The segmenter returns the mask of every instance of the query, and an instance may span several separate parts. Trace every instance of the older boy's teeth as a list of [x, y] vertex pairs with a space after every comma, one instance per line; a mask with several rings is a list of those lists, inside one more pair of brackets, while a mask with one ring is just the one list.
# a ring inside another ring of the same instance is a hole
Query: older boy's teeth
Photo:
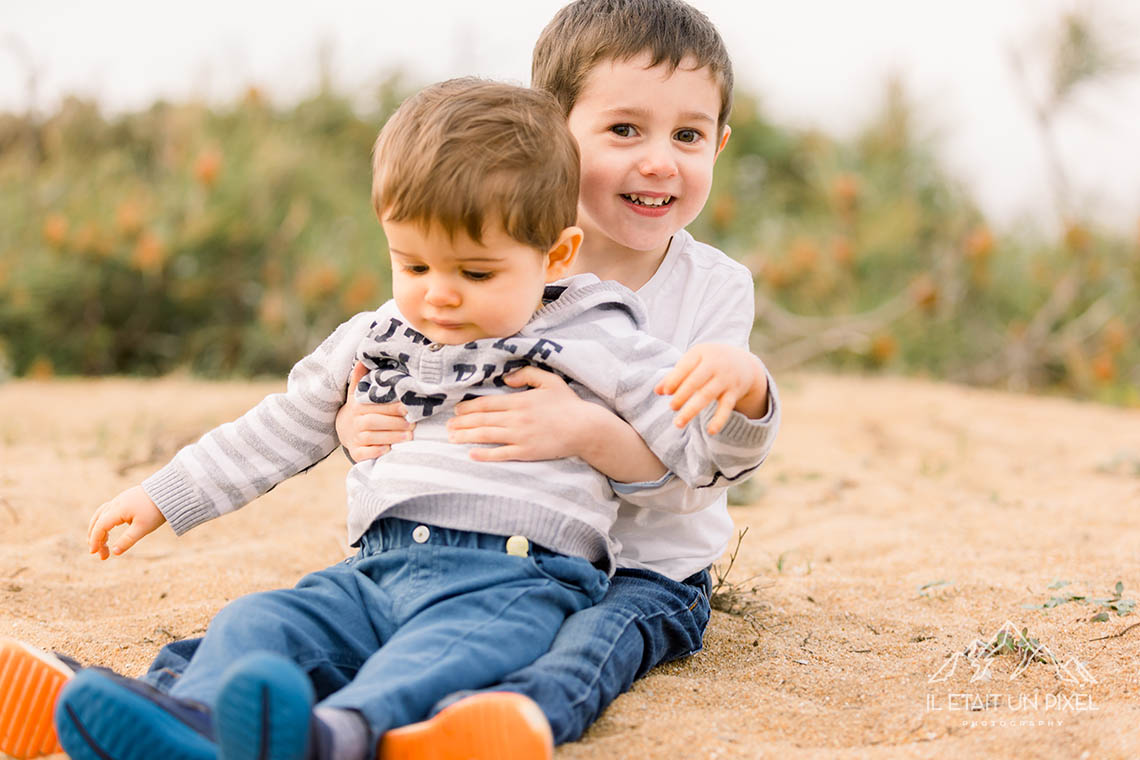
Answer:
[[635, 194], [628, 194], [624, 196], [636, 204], [655, 207], [667, 204], [672, 200], [672, 196], [652, 197]]

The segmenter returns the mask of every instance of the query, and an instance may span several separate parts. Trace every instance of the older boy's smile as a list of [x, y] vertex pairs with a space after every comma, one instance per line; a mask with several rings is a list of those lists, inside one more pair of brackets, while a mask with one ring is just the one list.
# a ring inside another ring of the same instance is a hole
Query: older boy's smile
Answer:
[[668, 213], [675, 199], [675, 196], [650, 193], [630, 193], [619, 196], [632, 206], [635, 212], [647, 216], [655, 217], [662, 216]]

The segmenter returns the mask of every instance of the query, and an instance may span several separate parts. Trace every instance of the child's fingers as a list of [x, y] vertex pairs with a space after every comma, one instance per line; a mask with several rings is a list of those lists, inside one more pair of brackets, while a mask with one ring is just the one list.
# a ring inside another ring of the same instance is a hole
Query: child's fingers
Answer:
[[725, 393], [717, 401], [717, 407], [707, 429], [708, 435], [714, 435], [718, 434], [730, 417], [734, 408], [735, 401], [729, 400], [729, 394]]
[[491, 447], [478, 447], [470, 450], [469, 455], [472, 460], [485, 462], [502, 461], [533, 461], [528, 459], [522, 446], [514, 445], [500, 445]]
[[119, 537], [110, 551], [116, 555], [120, 555], [131, 548], [138, 540], [150, 532], [141, 522], [131, 522], [129, 526]]
[[354, 366], [350, 375], [349, 384], [350, 390], [354, 390], [361, 380], [367, 373], [368, 369], [363, 362], [358, 360]]
[[405, 418], [406, 411], [398, 412], [394, 409], [390, 412], [384, 411], [380, 412], [372, 411], [368, 413], [358, 415], [355, 420], [355, 427], [360, 433], [382, 431], [409, 431], [415, 426]]
[[[722, 383], [716, 382], [711, 369], [703, 365], [694, 369], [675, 390], [670, 401], [670, 407], [675, 410], [679, 410], [697, 393], [704, 390], [706, 398], [701, 408], [713, 398], [717, 396], [721, 390]], [[710, 388], [715, 382], [716, 388]]]
[[111, 504], [104, 504], [97, 513], [89, 532], [89, 545], [90, 553], [98, 553], [102, 555], [106, 550], [106, 543], [110, 530], [124, 521], [117, 511], [112, 509]]
[[716, 400], [724, 391], [718, 384], [707, 383], [694, 391], [680, 408], [673, 422], [678, 427], [683, 427], [697, 415], [709, 404]]
[[449, 428], [448, 433], [448, 440], [452, 443], [501, 444], [516, 443], [510, 429], [500, 427], [484, 426], [463, 429]]
[[699, 356], [687, 352], [656, 386], [655, 392], [661, 395], [673, 395], [684, 380], [700, 362]]
[[414, 435], [413, 429], [374, 430], [360, 431], [353, 442], [356, 447], [387, 446], [412, 439]]
[[349, 453], [353, 461], [358, 463], [377, 458], [386, 454], [390, 451], [391, 447], [388, 445], [373, 445], [371, 446], [362, 446], [349, 448]]
[[447, 421], [446, 426], [448, 432], [485, 427], [504, 427], [504, 421], [508, 416], [505, 412], [495, 411], [488, 411], [484, 412], [467, 412], [461, 415], [456, 415]]

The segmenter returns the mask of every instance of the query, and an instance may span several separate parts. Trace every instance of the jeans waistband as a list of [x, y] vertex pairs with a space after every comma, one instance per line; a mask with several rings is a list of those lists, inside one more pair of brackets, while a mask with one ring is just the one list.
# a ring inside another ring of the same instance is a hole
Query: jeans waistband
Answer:
[[[429, 523], [424, 523], [393, 517], [382, 517], [374, 522], [360, 539], [360, 550], [365, 556], [402, 548], [422, 546], [442, 546], [485, 550], [500, 553], [518, 553], [520, 546], [519, 537], [498, 535], [440, 527]], [[563, 556], [528, 540], [520, 545], [528, 556]]]

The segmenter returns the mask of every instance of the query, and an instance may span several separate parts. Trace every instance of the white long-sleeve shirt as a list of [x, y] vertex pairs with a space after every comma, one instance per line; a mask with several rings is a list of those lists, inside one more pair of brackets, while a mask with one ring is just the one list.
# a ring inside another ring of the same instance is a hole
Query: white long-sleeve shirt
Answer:
[[[714, 247], [698, 242], [684, 229], [674, 236], [661, 265], [651, 279], [636, 292], [647, 309], [647, 332], [683, 351], [699, 343], [722, 343], [747, 348], [755, 316], [754, 285], [750, 271]], [[649, 569], [679, 581], [712, 564], [723, 554], [735, 530], [727, 509], [727, 487], [692, 489], [676, 478], [657, 489], [622, 495], [623, 500], [611, 533], [622, 547], [617, 559], [619, 567]], [[769, 414], [759, 422], [771, 428], [771, 442], [780, 423], [781, 413], [777, 387], [769, 382]]]

